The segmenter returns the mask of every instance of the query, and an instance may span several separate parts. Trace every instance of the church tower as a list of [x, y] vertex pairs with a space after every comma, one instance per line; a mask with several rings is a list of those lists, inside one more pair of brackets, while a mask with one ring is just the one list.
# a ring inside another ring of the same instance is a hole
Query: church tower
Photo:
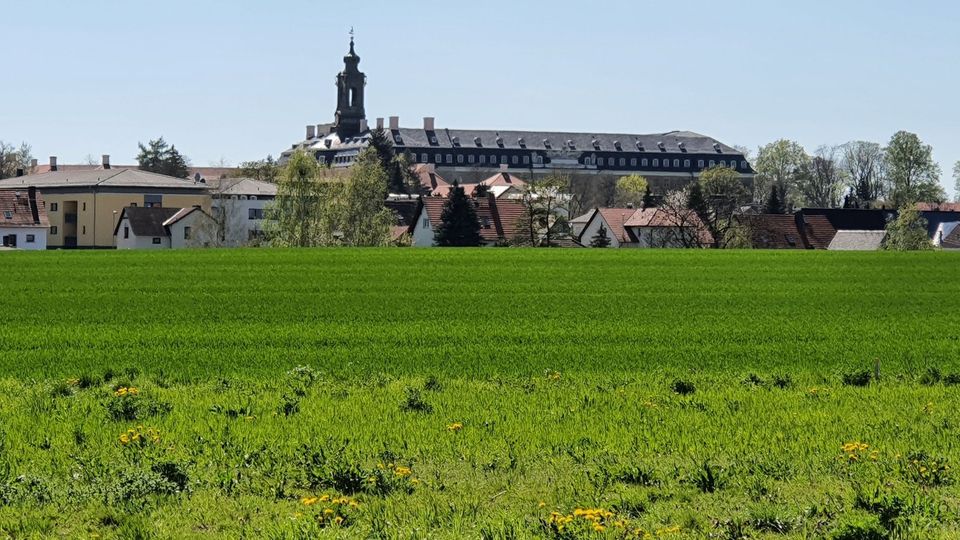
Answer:
[[359, 135], [366, 120], [364, 104], [364, 89], [366, 82], [366, 76], [357, 68], [361, 58], [355, 53], [353, 36], [351, 29], [350, 47], [349, 52], [344, 58], [345, 68], [337, 77], [338, 103], [335, 115], [335, 130], [342, 139]]

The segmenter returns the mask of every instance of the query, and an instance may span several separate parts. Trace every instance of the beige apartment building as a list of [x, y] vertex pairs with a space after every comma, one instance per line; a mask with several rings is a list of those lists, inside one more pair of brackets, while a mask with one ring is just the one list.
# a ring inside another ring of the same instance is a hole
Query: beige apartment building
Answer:
[[52, 171], [0, 180], [0, 189], [27, 189], [32, 186], [42, 193], [50, 225], [46, 243], [49, 248], [115, 248], [114, 231], [117, 221], [126, 207], [153, 207], [186, 208], [197, 206], [209, 212], [211, 200], [205, 183], [156, 174], [131, 168], [111, 168], [106, 159], [102, 168], [91, 170], [59, 170], [51, 159]]

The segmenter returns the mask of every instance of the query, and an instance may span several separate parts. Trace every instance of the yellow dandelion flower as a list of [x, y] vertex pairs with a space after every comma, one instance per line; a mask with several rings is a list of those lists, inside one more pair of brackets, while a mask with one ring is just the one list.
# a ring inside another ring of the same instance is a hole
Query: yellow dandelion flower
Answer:
[[334, 523], [338, 526], [342, 525], [342, 524], [344, 521], [343, 517], [339, 516], [338, 516], [333, 519]]
[[447, 430], [452, 432], [456, 432], [461, 430], [462, 428], [463, 430], [463, 424], [459, 422], [455, 422], [455, 423], [450, 424], [447, 426]]

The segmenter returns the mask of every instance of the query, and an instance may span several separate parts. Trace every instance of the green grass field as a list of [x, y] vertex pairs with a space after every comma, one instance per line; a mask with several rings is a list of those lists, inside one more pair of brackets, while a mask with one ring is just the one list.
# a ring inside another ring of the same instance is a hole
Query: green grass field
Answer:
[[261, 250], [4, 253], [0, 264], [0, 537], [165, 538], [356, 538], [960, 538], [960, 416], [960, 256], [948, 253], [872, 253], [595, 250]]

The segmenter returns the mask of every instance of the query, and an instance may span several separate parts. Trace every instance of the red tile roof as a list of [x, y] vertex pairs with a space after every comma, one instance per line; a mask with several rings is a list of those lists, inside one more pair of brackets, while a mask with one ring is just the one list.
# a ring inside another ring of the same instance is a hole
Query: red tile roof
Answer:
[[740, 220], [749, 227], [753, 246], [762, 249], [827, 249], [837, 232], [826, 216], [801, 214], [795, 215], [769, 214], [762, 214], [749, 216], [741, 216]]
[[610, 234], [614, 236], [620, 243], [628, 243], [636, 241], [628, 233], [624, 226], [627, 220], [638, 211], [634, 208], [599, 208], [597, 210], [603, 218], [607, 225]]
[[423, 164], [419, 164], [413, 167], [414, 174], [418, 177], [422, 189], [427, 193], [432, 193], [439, 188], [446, 187], [450, 185], [443, 177], [436, 173], [433, 165]]
[[[523, 213], [523, 207], [522, 203], [506, 200], [497, 200], [491, 194], [484, 198], [474, 199], [476, 213], [481, 223], [480, 235], [485, 242], [495, 242], [501, 239], [509, 240], [516, 236], [520, 217]], [[423, 202], [425, 211], [432, 227], [436, 229], [441, 223], [441, 216], [446, 199], [445, 197], [424, 197]]]
[[806, 225], [805, 236], [808, 246], [813, 249], [827, 249], [837, 232], [827, 217], [820, 215], [802, 215]]
[[527, 182], [518, 177], [507, 172], [500, 172], [480, 182], [480, 184], [488, 187], [497, 186], [513, 186], [520, 187], [525, 186]]
[[956, 203], [917, 203], [917, 207], [918, 211], [930, 211], [953, 212], [960, 212], [960, 202]]
[[[0, 190], [0, 227], [50, 227], [44, 202], [39, 192], [35, 192], [35, 205], [31, 206], [29, 188], [20, 190]], [[34, 206], [36, 210], [36, 217], [34, 213]]]

